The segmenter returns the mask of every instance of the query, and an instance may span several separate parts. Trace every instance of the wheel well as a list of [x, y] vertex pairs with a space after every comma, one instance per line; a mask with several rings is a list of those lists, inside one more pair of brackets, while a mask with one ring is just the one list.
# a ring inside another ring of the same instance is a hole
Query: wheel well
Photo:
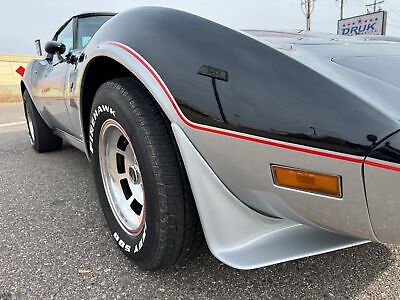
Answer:
[[26, 87], [23, 81], [22, 80], [20, 84], [21, 92], [22, 97], [24, 93], [27, 88]]
[[[127, 68], [118, 62], [108, 57], [102, 56], [94, 59], [90, 64], [84, 75], [82, 82], [81, 99], [81, 111], [84, 139], [87, 144], [88, 138], [90, 114], [95, 95], [100, 86], [104, 83], [110, 80], [122, 77], [129, 77], [135, 79], [136, 83], [139, 85], [150, 94], [146, 87], [140, 82], [138, 78], [131, 73]], [[155, 99], [152, 97], [154, 102], [159, 108], [159, 110], [165, 121], [169, 123], [169, 120]]]
[[100, 86], [104, 83], [112, 79], [123, 77], [135, 77], [129, 70], [122, 65], [116, 61], [108, 57], [98, 57], [93, 60], [88, 67], [85, 73], [83, 80], [81, 96], [81, 111], [83, 130], [85, 141], [88, 141], [87, 136], [91, 109], [95, 94]]

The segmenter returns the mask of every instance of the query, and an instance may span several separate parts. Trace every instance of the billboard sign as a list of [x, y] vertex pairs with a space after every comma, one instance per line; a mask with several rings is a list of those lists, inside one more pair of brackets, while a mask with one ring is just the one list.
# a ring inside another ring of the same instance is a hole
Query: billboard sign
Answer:
[[337, 33], [340, 35], [346, 35], [350, 36], [361, 35], [385, 35], [386, 31], [386, 27], [387, 11], [382, 11], [368, 14], [340, 20], [338, 22], [338, 29]]

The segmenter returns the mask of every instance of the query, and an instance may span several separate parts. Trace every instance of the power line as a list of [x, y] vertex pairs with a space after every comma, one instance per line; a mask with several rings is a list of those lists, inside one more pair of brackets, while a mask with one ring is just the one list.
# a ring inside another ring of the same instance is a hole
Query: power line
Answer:
[[[373, 3], [367, 4], [366, 5], [365, 0], [358, 0], [359, 3], [363, 6], [367, 7], [367, 12], [378, 12], [382, 10], [382, 4], [387, 5], [387, 7], [392, 15], [390, 19], [389, 21], [388, 19], [388, 25], [398, 28], [400, 28], [400, 10], [388, 0], [373, 0]], [[340, 17], [341, 21], [343, 19], [344, 5], [346, 4], [346, 0], [335, 0], [336, 3], [340, 10]], [[302, 5], [304, 2], [304, 0], [302, 0]]]
[[371, 7], [373, 7], [373, 11], [374, 13], [377, 12], [377, 7], [379, 12], [381, 9], [381, 7], [376, 5], [383, 4], [384, 2], [384, 0], [379, 1], [375, 0], [374, 1], [374, 2], [370, 4], [364, 5], [367, 7], [367, 11], [369, 14], [369, 7], [373, 6]]
[[[390, 3], [387, 1], [386, 0], [385, 5], [390, 9], [391, 17], [392, 18], [388, 19], [388, 25], [396, 28], [400, 28], [400, 13], [395, 6]], [[396, 15], [399, 18], [395, 18]]]
[[365, 6], [365, 1], [361, 0], [358, 0], [363, 7]]
[[396, 19], [392, 18], [389, 20], [389, 21], [397, 23], [400, 25], [400, 21]]
[[387, 2], [385, 2], [385, 6], [386, 4], [391, 10], [391, 12], [400, 17], [400, 11], [396, 10], [398, 9], [396, 8]]

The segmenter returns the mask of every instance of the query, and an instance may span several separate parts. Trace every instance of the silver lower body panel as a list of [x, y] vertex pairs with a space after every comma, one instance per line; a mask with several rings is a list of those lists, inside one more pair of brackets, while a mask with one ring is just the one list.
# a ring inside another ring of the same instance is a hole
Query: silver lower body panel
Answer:
[[328, 252], [366, 243], [369, 241], [344, 236], [315, 227], [300, 224], [289, 220], [267, 217], [253, 210], [236, 198], [225, 186], [202, 157], [178, 125], [172, 123], [172, 128], [184, 162], [194, 196], [207, 243], [211, 251], [219, 260], [232, 267], [239, 269], [252, 269]]
[[53, 132], [54, 134], [58, 136], [71, 145], [79, 150], [83, 152], [85, 152], [85, 146], [84, 142], [80, 140], [72, 135], [62, 130], [58, 129], [54, 129]]

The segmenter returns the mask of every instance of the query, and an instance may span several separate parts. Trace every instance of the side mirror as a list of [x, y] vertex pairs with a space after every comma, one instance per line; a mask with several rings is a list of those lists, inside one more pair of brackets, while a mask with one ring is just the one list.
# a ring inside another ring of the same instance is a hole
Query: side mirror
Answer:
[[46, 43], [45, 47], [45, 51], [50, 54], [63, 54], [66, 50], [66, 46], [62, 43], [55, 41], [50, 41]]

